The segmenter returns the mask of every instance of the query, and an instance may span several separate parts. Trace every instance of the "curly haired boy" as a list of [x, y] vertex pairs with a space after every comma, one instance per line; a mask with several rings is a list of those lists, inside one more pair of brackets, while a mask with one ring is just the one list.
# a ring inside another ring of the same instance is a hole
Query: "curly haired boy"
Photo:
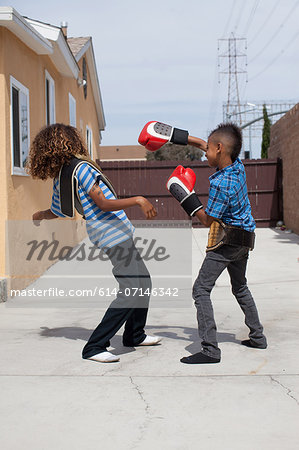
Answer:
[[[151, 285], [150, 275], [139, 253], [134, 244], [133, 237], [134, 228], [127, 216], [124, 209], [134, 206], [140, 207], [146, 219], [153, 219], [158, 214], [152, 204], [145, 198], [141, 196], [121, 199], [117, 199], [107, 185], [101, 180], [101, 176], [97, 170], [88, 163], [90, 159], [88, 152], [79, 132], [74, 127], [57, 123], [41, 130], [34, 139], [30, 151], [27, 166], [28, 173], [34, 178], [44, 180], [53, 179], [53, 191], [51, 209], [35, 212], [32, 218], [37, 226], [43, 220], [55, 219], [59, 217], [65, 217], [61, 210], [58, 176], [62, 167], [69, 164], [74, 157], [85, 159], [85, 163], [79, 165], [75, 173], [78, 184], [78, 193], [86, 221], [86, 226], [90, 240], [107, 254], [113, 266], [112, 272], [119, 284], [119, 290], [115, 299], [111, 304], [99, 324], [93, 332], [83, 349], [82, 357], [100, 362], [112, 362], [119, 361], [119, 357], [106, 350], [110, 345], [110, 340], [124, 323], [123, 342], [124, 346], [157, 345], [162, 339], [158, 336], [146, 336], [144, 329], [147, 316]], [[135, 293], [140, 291], [140, 299], [137, 294], [133, 300], [123, 294], [130, 289], [132, 293], [134, 288]]]

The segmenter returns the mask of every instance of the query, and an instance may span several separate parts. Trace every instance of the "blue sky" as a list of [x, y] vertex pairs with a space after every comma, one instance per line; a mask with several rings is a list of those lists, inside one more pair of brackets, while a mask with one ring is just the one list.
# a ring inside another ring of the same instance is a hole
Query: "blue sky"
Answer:
[[15, 0], [11, 4], [2, 2], [1, 6], [12, 6], [22, 15], [59, 26], [62, 21], [68, 21], [68, 36], [92, 36], [96, 58], [107, 126], [103, 134], [103, 145], [123, 145], [136, 144], [140, 130], [148, 120], [157, 120], [190, 130], [191, 134], [206, 138], [208, 132], [222, 121], [222, 102], [226, 101], [228, 93], [227, 77], [223, 76], [218, 85], [218, 39], [228, 37], [232, 31], [238, 37], [247, 37], [248, 84], [241, 75], [240, 80], [241, 100], [245, 102], [276, 100], [298, 101], [299, 95], [298, 75], [299, 71], [299, 33], [298, 29], [299, 13], [299, 0], [211, 0], [130, 0], [64, 1], [38, 2], [31, 0], [23, 1]]

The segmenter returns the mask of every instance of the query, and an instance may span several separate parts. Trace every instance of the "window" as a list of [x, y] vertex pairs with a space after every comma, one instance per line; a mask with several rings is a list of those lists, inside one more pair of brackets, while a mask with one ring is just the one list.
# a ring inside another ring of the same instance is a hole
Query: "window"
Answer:
[[86, 143], [88, 151], [91, 157], [92, 157], [92, 131], [87, 125], [86, 128]]
[[12, 174], [21, 175], [27, 175], [24, 169], [29, 151], [30, 134], [29, 115], [29, 90], [14, 78], [10, 76], [11, 100], [11, 130], [12, 152]]
[[71, 126], [76, 127], [76, 101], [73, 96], [69, 93], [69, 121]]
[[82, 76], [83, 80], [85, 83], [83, 85], [84, 97], [86, 100], [87, 94], [87, 66], [85, 57], [83, 57], [82, 64]]
[[55, 118], [55, 86], [53, 78], [50, 75], [46, 70], [45, 72], [45, 84], [46, 116], [46, 124], [49, 125], [55, 123], [56, 119]]

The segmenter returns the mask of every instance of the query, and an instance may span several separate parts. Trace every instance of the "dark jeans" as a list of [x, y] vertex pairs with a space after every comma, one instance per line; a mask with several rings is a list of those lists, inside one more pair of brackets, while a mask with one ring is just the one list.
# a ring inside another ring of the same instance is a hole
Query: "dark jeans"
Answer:
[[119, 286], [118, 292], [115, 300], [111, 303], [102, 320], [90, 337], [83, 349], [82, 356], [85, 359], [107, 350], [110, 345], [110, 339], [114, 336], [124, 323], [123, 343], [127, 346], [139, 345], [146, 337], [144, 330], [147, 316], [151, 287], [151, 280], [150, 275], [143, 261], [136, 248], [132, 239], [130, 239], [106, 251], [113, 266], [112, 272], [118, 282]]
[[207, 252], [206, 256], [193, 287], [193, 297], [197, 311], [198, 329], [202, 347], [202, 352], [214, 358], [220, 358], [221, 353], [217, 343], [216, 330], [216, 325], [210, 295], [216, 281], [225, 268], [228, 270], [232, 288], [232, 292], [237, 300], [245, 316], [245, 323], [250, 330], [249, 335], [250, 340], [258, 347], [265, 348], [267, 344], [254, 300], [247, 286], [247, 281], [245, 276], [248, 257], [248, 248], [225, 245], [216, 250]]

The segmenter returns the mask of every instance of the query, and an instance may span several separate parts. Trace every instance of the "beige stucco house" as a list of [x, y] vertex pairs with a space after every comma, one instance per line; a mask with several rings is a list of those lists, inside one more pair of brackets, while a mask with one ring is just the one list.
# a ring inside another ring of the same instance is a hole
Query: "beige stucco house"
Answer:
[[[62, 28], [24, 17], [11, 7], [0, 7], [0, 151], [1, 155], [0, 174], [0, 198], [1, 206], [0, 229], [0, 275], [7, 283], [14, 279], [13, 286], [26, 286], [30, 277], [36, 277], [44, 271], [46, 263], [39, 263], [35, 270], [31, 265], [29, 278], [14, 276], [8, 273], [7, 259], [10, 258], [10, 266], [18, 264], [17, 255], [8, 255], [9, 249], [7, 245], [7, 224], [12, 224], [18, 221], [30, 222], [32, 213], [39, 209], [48, 209], [51, 198], [52, 182], [33, 181], [25, 172], [24, 167], [31, 141], [39, 130], [44, 126], [51, 123], [60, 122], [76, 126], [81, 132], [86, 142], [91, 155], [94, 160], [99, 157], [99, 146], [101, 139], [101, 132], [106, 127], [96, 65], [91, 37], [67, 38], [67, 27]], [[78, 233], [78, 226], [73, 227], [73, 234]], [[62, 239], [68, 240], [70, 236], [62, 235]], [[76, 241], [76, 236], [71, 238]]]

